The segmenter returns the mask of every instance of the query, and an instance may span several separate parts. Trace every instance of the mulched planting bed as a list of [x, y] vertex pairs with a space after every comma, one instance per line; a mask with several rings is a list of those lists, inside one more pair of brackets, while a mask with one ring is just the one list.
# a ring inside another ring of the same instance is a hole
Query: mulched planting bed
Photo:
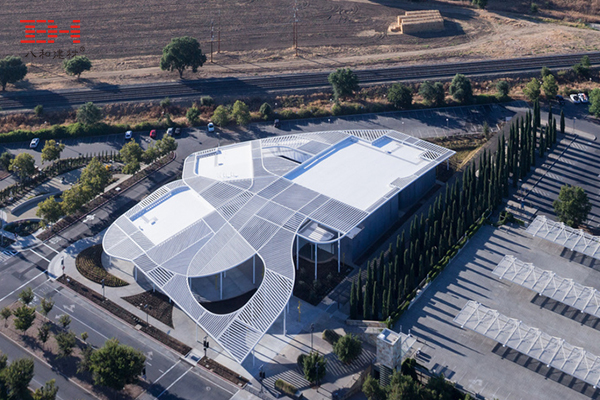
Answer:
[[4, 230], [8, 232], [14, 233], [20, 236], [27, 236], [32, 234], [37, 231], [40, 227], [39, 220], [23, 220], [21, 221], [16, 221], [8, 224], [4, 226]]
[[128, 285], [128, 283], [117, 277], [107, 272], [103, 267], [101, 259], [103, 252], [102, 244], [98, 244], [85, 249], [76, 256], [76, 266], [78, 271], [86, 278], [96, 283], [101, 284], [103, 279], [105, 286], [112, 287], [120, 287]]
[[198, 364], [215, 373], [223, 378], [228, 381], [240, 387], [242, 387], [248, 383], [249, 381], [235, 372], [229, 369], [215, 361], [205, 356], [198, 363]]
[[187, 355], [191, 351], [191, 347], [188, 346], [158, 329], [148, 324], [130, 312], [108, 299], [103, 299], [101, 295], [66, 275], [64, 275], [57, 279], [62, 284], [88, 299], [94, 303], [110, 312], [121, 319], [125, 322], [130, 324], [135, 327], [139, 326], [141, 331], [145, 333], [174, 350], [183, 355]]
[[[108, 388], [93, 385], [92, 375], [88, 372], [77, 372], [78, 364], [82, 358], [82, 349], [87, 345], [79, 337], [71, 355], [63, 358], [58, 356], [58, 346], [54, 335], [63, 331], [63, 329], [48, 319], [37, 313], [33, 325], [25, 332], [17, 331], [14, 327], [14, 315], [8, 319], [6, 328], [3, 320], [0, 324], [0, 333], [16, 342], [20, 346], [48, 363], [59, 373], [93, 393], [94, 397], [103, 400], [130, 400], [138, 398], [148, 387], [148, 383], [144, 381], [139, 381], [135, 384], [126, 385], [123, 391], [117, 392]], [[50, 322], [50, 335], [45, 344], [37, 339], [39, 328], [46, 322]], [[14, 309], [21, 306], [21, 302], [16, 302], [8, 307]], [[24, 356], [30, 358], [29, 353]], [[57, 386], [61, 386], [60, 381]], [[59, 397], [61, 392], [59, 388]]]
[[[142, 293], [122, 298], [136, 307], [140, 307], [143, 311], [147, 311], [150, 316], [173, 328], [172, 316], [173, 304], [169, 302], [169, 298], [165, 295], [158, 292], [147, 291]], [[144, 309], [144, 305], [148, 305], [148, 307]]]
[[293, 294], [297, 297], [315, 306], [319, 304], [327, 295], [332, 290], [352, 271], [352, 267], [342, 263], [339, 274], [337, 271], [338, 265], [336, 258], [330, 261], [318, 263], [317, 281], [314, 281], [314, 262], [300, 258], [300, 266], [295, 280]]

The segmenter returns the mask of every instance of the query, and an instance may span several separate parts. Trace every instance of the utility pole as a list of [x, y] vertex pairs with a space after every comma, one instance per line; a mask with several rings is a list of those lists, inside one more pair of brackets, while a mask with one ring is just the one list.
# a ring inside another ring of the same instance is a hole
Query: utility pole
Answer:
[[295, 2], [295, 4], [293, 10], [293, 47], [295, 50], [295, 56], [298, 57], [298, 23], [297, 10], [298, 12], [297, 0]]
[[211, 20], [211, 49], [210, 62], [213, 63], [213, 52], [214, 34], [214, 22], [212, 18]]
[[221, 24], [221, 11], [219, 8], [218, 15], [218, 40], [217, 53], [220, 54], [220, 44]]

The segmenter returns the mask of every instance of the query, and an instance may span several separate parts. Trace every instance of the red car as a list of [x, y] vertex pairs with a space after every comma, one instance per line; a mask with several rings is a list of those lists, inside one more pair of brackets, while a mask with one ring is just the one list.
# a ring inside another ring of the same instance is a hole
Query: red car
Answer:
[[157, 135], [156, 130], [151, 130], [149, 134], [150, 138], [155, 139], [156, 139]]

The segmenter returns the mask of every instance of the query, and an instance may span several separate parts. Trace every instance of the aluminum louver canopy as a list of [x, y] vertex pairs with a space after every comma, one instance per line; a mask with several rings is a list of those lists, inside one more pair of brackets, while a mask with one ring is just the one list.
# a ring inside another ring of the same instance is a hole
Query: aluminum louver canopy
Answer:
[[553, 221], [544, 216], [538, 216], [529, 226], [526, 231], [534, 236], [539, 237], [568, 248], [572, 251], [578, 252], [600, 260], [600, 237], [591, 235], [579, 229], [575, 229], [568, 226], [563, 223]]
[[[166, 294], [236, 360], [242, 362], [281, 313], [292, 295], [295, 273], [292, 251], [296, 235], [306, 221], [313, 221], [344, 236], [363, 221], [398, 189], [391, 183], [401, 177], [405, 169], [410, 170], [411, 179], [432, 169], [451, 156], [454, 152], [393, 131], [356, 131], [357, 136], [341, 131], [333, 131], [275, 137], [236, 144], [194, 153], [185, 159], [182, 180], [168, 184], [153, 193], [114, 222], [107, 231], [103, 240], [105, 252], [114, 257], [132, 261], [144, 275]], [[236, 267], [256, 254], [261, 257], [265, 269], [263, 281], [257, 291], [243, 307], [232, 313], [220, 315], [208, 311], [196, 301], [190, 289], [189, 278], [212, 276]], [[370, 167], [370, 176], [361, 171], [368, 179], [344, 176], [344, 163], [357, 163], [375, 160], [384, 160]], [[338, 187], [327, 195], [320, 190], [325, 173], [338, 174], [331, 182]], [[340, 182], [352, 180], [353, 187], [341, 187]], [[352, 160], [347, 154], [364, 156], [363, 160]], [[366, 184], [371, 185], [372, 190], [362, 190]], [[398, 166], [392, 172], [389, 166]]]

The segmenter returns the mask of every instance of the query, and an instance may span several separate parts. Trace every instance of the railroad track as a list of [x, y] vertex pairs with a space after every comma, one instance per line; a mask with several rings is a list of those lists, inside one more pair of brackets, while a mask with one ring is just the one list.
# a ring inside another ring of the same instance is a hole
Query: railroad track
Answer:
[[[203, 95], [221, 95], [226, 94], [247, 95], [290, 90], [328, 88], [327, 72], [237, 78], [212, 78], [186, 81], [124, 86], [110, 85], [89, 89], [46, 91], [7, 92], [0, 96], [0, 106], [2, 110], [14, 110], [31, 109], [40, 103], [46, 108], [76, 106], [91, 101], [97, 104], [123, 102], [157, 100], [166, 97], [174, 98], [195, 97]], [[554, 69], [569, 68], [580, 60], [583, 55], [588, 54], [592, 65], [600, 65], [600, 52], [562, 55], [479, 61], [472, 62], [406, 66], [365, 70], [355, 70], [361, 84], [365, 85], [398, 81], [437, 79], [448, 78], [460, 73], [470, 76], [480, 75], [495, 76], [511, 73], [538, 71], [544, 66]]]

